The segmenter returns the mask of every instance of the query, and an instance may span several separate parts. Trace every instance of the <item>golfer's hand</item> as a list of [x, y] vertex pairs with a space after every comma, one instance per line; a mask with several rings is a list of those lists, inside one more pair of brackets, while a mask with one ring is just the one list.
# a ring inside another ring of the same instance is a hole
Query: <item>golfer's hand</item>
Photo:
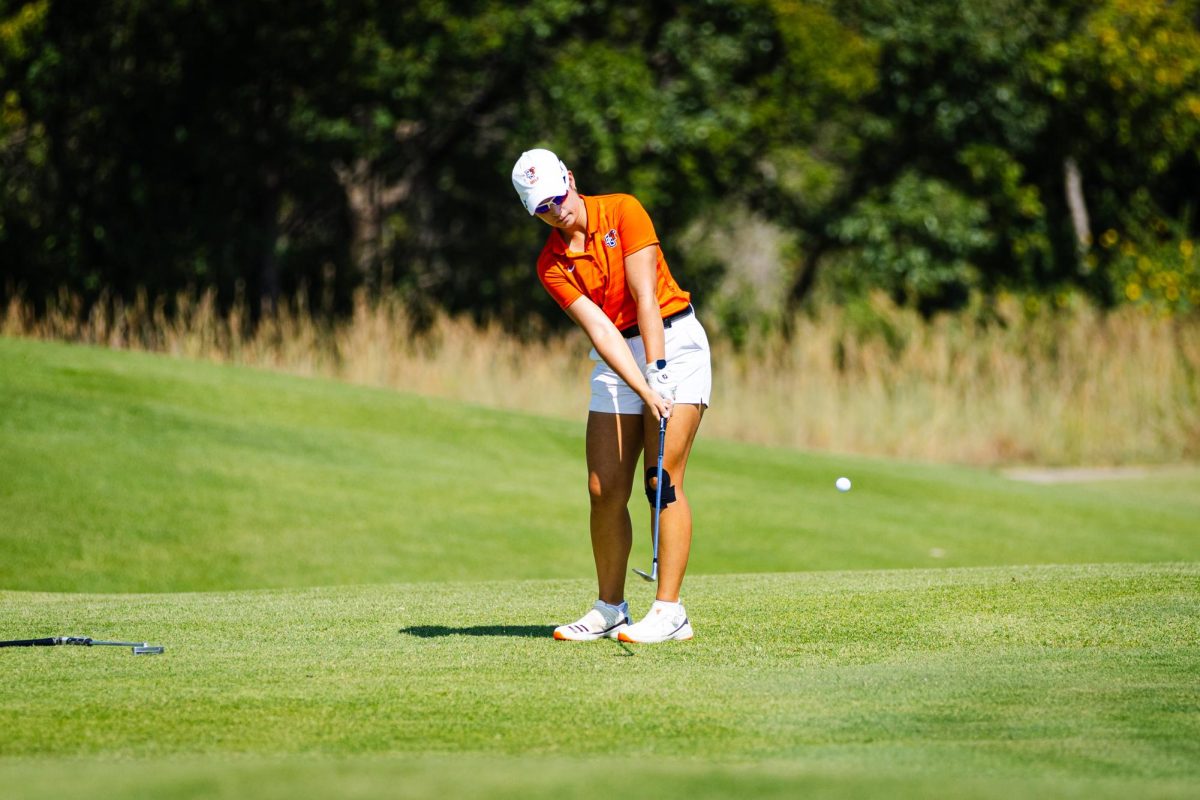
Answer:
[[[665, 361], [648, 364], [644, 367], [644, 374], [648, 385], [663, 398], [673, 401], [676, 395], [677, 383]], [[665, 365], [661, 367], [657, 364]]]
[[644, 398], [646, 405], [651, 411], [656, 421], [663, 419], [669, 419], [673, 406], [673, 402], [670, 398], [666, 398], [651, 390], [649, 398]]
[[644, 366], [644, 375], [652, 396], [644, 401], [651, 407], [656, 420], [669, 418], [673, 404], [677, 386], [667, 366], [658, 366], [666, 362], [658, 362]]

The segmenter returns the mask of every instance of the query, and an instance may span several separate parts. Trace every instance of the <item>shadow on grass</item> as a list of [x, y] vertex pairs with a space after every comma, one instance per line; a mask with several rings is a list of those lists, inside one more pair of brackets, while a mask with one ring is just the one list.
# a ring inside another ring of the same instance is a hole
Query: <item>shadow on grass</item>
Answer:
[[554, 626], [526, 625], [486, 625], [463, 627], [453, 627], [437, 625], [421, 625], [400, 629], [399, 633], [422, 638], [437, 638], [451, 636], [478, 636], [536, 638], [549, 638], [553, 636]]

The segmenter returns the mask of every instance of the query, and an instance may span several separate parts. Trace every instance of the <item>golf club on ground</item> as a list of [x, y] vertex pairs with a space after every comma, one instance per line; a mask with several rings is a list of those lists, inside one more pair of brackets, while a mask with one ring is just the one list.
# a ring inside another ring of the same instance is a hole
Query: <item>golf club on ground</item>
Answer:
[[14, 640], [0, 641], [0, 647], [23, 647], [68, 645], [75, 646], [107, 646], [130, 647], [133, 655], [160, 654], [164, 653], [164, 647], [149, 645], [144, 642], [103, 641], [93, 639], [89, 637], [68, 637], [51, 637], [36, 639]]
[[633, 571], [647, 581], [652, 582], [657, 580], [659, 540], [659, 528], [661, 509], [663, 462], [667, 417], [661, 417], [659, 421], [659, 438], [654, 516], [653, 541], [653, 557], [652, 568], [649, 574], [634, 567]]

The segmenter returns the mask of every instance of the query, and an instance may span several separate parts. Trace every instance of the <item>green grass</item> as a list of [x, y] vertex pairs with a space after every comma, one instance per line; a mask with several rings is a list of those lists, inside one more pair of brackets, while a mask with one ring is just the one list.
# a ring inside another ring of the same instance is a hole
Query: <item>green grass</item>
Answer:
[[[0, 338], [0, 554], [0, 588], [89, 592], [215, 590], [407, 581], [577, 577], [590, 572], [582, 425], [492, 411], [339, 384], [156, 356]], [[698, 522], [692, 574], [975, 565], [1194, 560], [1200, 553], [1196, 520], [1200, 513], [1200, 470], [1183, 471], [1151, 481], [1073, 486], [1031, 486], [982, 470], [799, 453], [706, 439], [701, 433], [687, 479]], [[856, 487], [845, 496], [833, 490], [833, 480], [842, 473], [852, 476]], [[631, 506], [639, 523], [650, 516], [636, 490]]]
[[[26, 797], [246, 797], [585, 797], [622, 792], [669, 798], [760, 797], [1192, 797], [1200, 785], [1200, 470], [1181, 470], [1152, 480], [1032, 487], [980, 470], [808, 454], [700, 439], [688, 478], [698, 520], [695, 557], [684, 592], [697, 640], [654, 647], [556, 643], [549, 630], [579, 613], [593, 595], [582, 464], [582, 426], [250, 370], [152, 356], [0, 339], [0, 639], [70, 634], [143, 639], [167, 646], [165, 655], [138, 657], [111, 648], [0, 650], [0, 783]], [[628, 587], [635, 613], [649, 605], [651, 589], [640, 581]], [[831, 488], [840, 473], [856, 480], [849, 495]]]
[[[976, 793], [997, 797], [1011, 783], [1055, 795], [1183, 795], [1200, 784], [1200, 565], [1163, 564], [713, 576], [693, 580], [688, 601], [699, 632], [695, 641], [659, 647], [562, 643], [549, 639], [549, 627], [574, 613], [590, 588], [585, 580], [427, 584], [165, 595], [0, 594], [4, 634], [55, 627], [107, 636], [144, 636], [169, 648], [162, 657], [134, 657], [124, 651], [72, 648], [5, 651], [0, 699], [0, 775], [8, 786], [27, 779], [49, 797], [67, 788], [79, 764], [151, 777], [121, 779], [129, 789], [188, 798], [199, 784], [270, 779], [280, 796], [299, 796], [312, 780], [332, 790], [349, 769], [366, 790], [380, 795], [401, 774], [413, 796], [431, 796], [487, 773], [496, 791], [550, 797], [576, 790], [575, 772], [663, 797], [720, 796], [746, 780], [775, 797], [800, 788], [848, 796]], [[645, 606], [649, 590], [642, 587], [633, 602]]]

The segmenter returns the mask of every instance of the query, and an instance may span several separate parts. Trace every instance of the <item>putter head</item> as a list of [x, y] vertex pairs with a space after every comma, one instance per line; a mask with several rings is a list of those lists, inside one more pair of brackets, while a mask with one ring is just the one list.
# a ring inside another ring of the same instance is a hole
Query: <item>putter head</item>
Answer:
[[656, 565], [649, 574], [639, 569], [635, 568], [631, 570], [648, 582], [655, 582], [657, 569]]
[[161, 654], [165, 651], [163, 646], [152, 646], [143, 644], [143, 645], [132, 646], [131, 651], [133, 655], [138, 655]]

